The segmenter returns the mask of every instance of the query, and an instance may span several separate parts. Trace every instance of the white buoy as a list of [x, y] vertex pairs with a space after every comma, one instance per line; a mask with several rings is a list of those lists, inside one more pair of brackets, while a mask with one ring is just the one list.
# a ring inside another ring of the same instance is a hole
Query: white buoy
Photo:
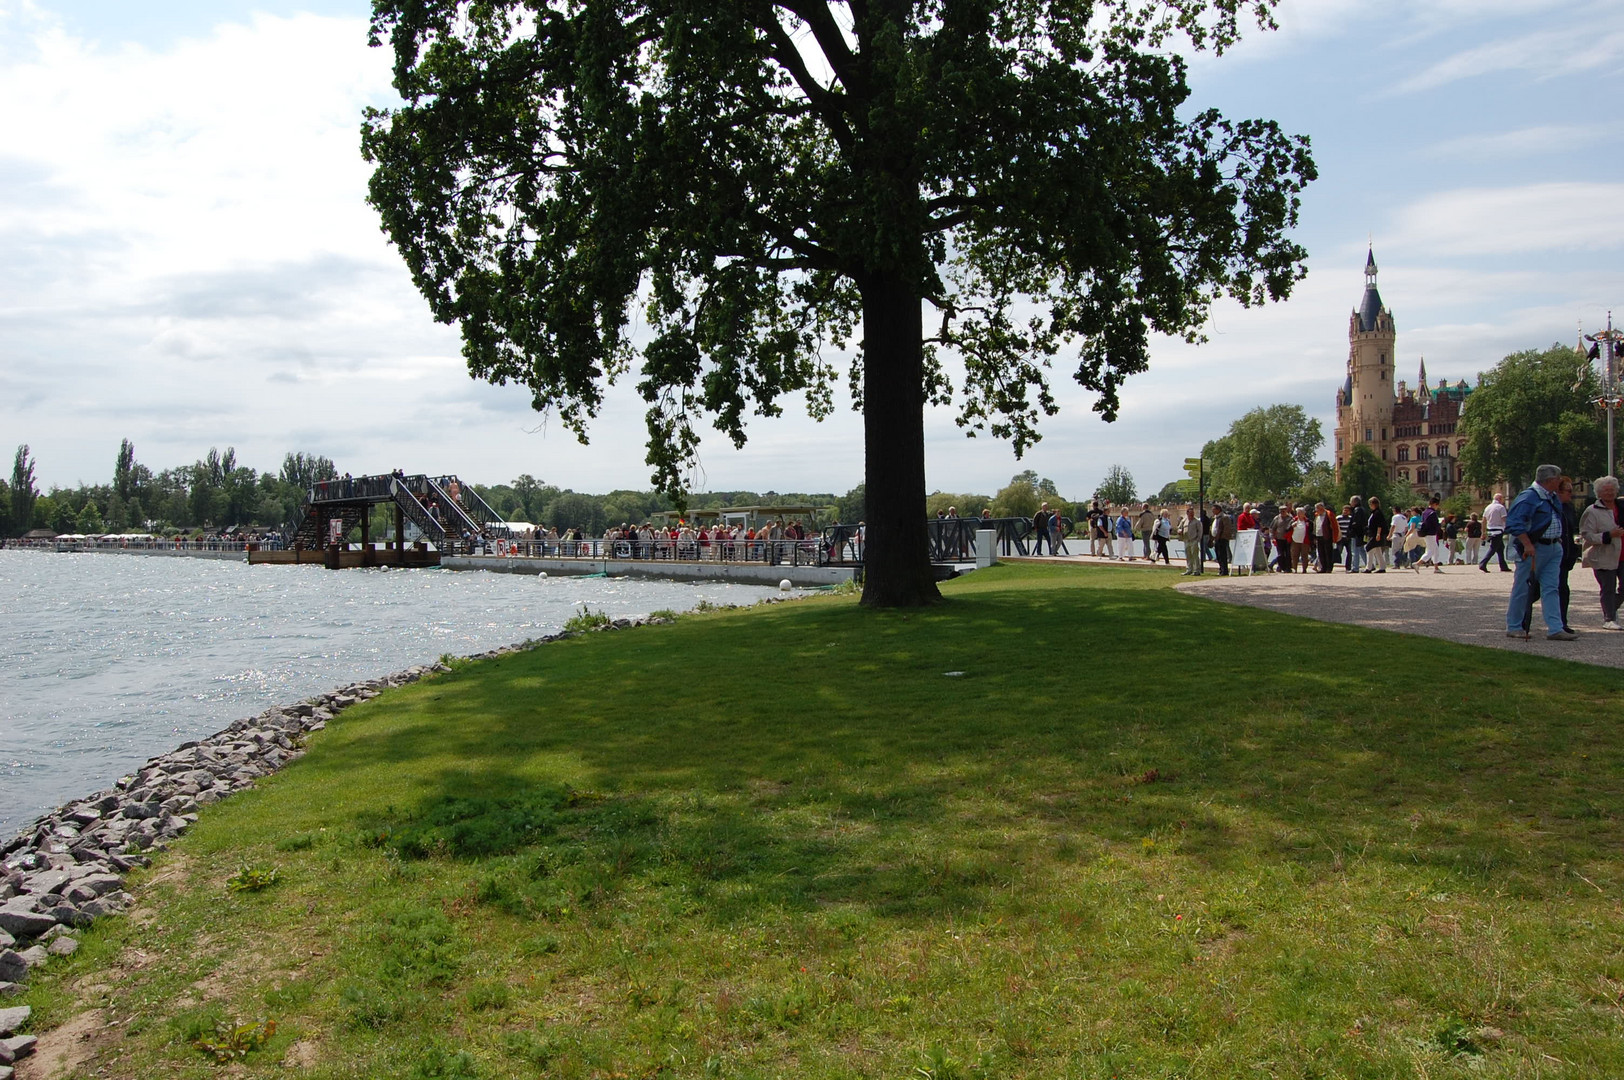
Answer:
[[792, 582], [788, 579], [782, 579], [779, 584], [780, 592], [786, 592], [791, 591], [793, 588]]
[[542, 571], [537, 574], [538, 578], [545, 578], [548, 576], [546, 572]]

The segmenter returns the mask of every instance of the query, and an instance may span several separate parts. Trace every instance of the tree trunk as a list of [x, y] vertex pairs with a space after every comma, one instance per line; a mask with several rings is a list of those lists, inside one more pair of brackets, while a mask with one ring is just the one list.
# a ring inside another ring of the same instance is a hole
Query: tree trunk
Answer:
[[878, 607], [920, 607], [941, 602], [929, 556], [925, 512], [925, 466], [923, 426], [923, 375], [921, 299], [902, 277], [879, 275], [861, 283], [863, 303], [864, 398], [866, 511], [865, 576], [861, 604]]

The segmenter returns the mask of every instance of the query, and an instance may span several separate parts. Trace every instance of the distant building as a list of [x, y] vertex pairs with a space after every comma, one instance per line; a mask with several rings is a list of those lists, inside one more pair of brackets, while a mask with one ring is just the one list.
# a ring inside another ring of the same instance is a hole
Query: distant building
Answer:
[[1355, 445], [1363, 442], [1386, 465], [1389, 478], [1408, 483], [1418, 490], [1449, 496], [1459, 488], [1465, 490], [1459, 458], [1467, 440], [1457, 434], [1458, 422], [1472, 389], [1463, 379], [1451, 385], [1445, 378], [1428, 387], [1424, 357], [1420, 360], [1418, 383], [1412, 391], [1404, 380], [1393, 381], [1396, 371], [1396, 330], [1393, 315], [1382, 302], [1377, 287], [1377, 267], [1372, 252], [1367, 254], [1364, 294], [1349, 323], [1350, 346], [1347, 375], [1336, 399], [1335, 463], [1338, 474]]

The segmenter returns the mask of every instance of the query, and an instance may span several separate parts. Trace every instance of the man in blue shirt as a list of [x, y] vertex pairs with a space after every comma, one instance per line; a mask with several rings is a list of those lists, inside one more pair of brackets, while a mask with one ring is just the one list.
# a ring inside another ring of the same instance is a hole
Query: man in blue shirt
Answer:
[[1525, 637], [1522, 619], [1532, 581], [1536, 576], [1540, 584], [1542, 614], [1547, 626], [1547, 640], [1574, 640], [1578, 635], [1564, 628], [1560, 604], [1562, 511], [1556, 492], [1560, 484], [1561, 468], [1549, 464], [1537, 467], [1534, 483], [1516, 498], [1507, 514], [1506, 535], [1515, 539], [1524, 557], [1518, 561], [1507, 612], [1507, 637]]

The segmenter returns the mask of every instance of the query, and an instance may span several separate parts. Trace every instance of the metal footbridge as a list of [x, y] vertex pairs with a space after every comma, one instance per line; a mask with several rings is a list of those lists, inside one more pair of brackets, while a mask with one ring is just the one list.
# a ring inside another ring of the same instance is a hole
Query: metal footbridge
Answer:
[[502, 516], [489, 506], [472, 487], [453, 476], [408, 475], [400, 472], [384, 475], [338, 478], [319, 482], [308, 490], [302, 516], [289, 545], [296, 550], [325, 550], [340, 546], [351, 529], [360, 526], [362, 551], [370, 550], [369, 520], [372, 507], [389, 504], [394, 510], [394, 546], [397, 556], [402, 556], [407, 522], [414, 526], [422, 538], [440, 554], [465, 554], [483, 542], [510, 536]]

